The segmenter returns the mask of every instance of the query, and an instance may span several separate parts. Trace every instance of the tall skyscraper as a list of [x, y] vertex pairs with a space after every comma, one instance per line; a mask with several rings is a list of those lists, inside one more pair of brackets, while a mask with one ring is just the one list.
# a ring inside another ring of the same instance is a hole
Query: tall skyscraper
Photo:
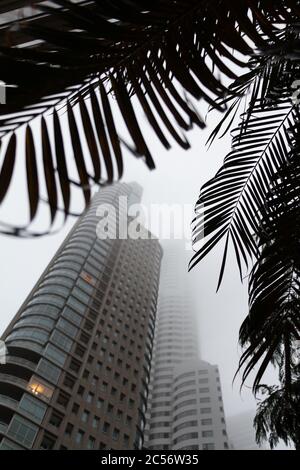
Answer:
[[[9, 352], [5, 362], [0, 365], [0, 449], [138, 449], [142, 447], [155, 321], [161, 254], [160, 244], [154, 239], [99, 239], [96, 234], [99, 221], [97, 210], [100, 205], [109, 204], [116, 209], [117, 215], [121, 196], [128, 196], [128, 205], [140, 200], [141, 190], [137, 184], [118, 184], [101, 190], [94, 197], [90, 207], [77, 222], [5, 332], [2, 337]], [[108, 216], [113, 219], [113, 210]], [[107, 232], [115, 230], [113, 226]], [[121, 201], [124, 207], [124, 197]]]
[[199, 350], [197, 340], [197, 325], [193, 302], [193, 297], [188, 285], [187, 265], [189, 257], [183, 242], [175, 240], [163, 243], [163, 256], [157, 314], [156, 330], [154, 344], [149, 401], [149, 408], [147, 412], [146, 439], [145, 444], [147, 448], [156, 450], [167, 449], [177, 450], [182, 449], [208, 450], [213, 449], [228, 449], [228, 444], [219, 373], [217, 367], [199, 359]]

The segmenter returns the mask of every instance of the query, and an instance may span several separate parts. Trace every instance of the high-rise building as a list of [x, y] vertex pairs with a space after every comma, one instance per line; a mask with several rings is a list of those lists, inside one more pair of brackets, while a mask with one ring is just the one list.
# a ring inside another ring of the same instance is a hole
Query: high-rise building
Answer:
[[[126, 196], [129, 205], [140, 200], [141, 193], [140, 186], [134, 184], [118, 184], [102, 189], [95, 195], [89, 208], [79, 219], [2, 336], [9, 354], [0, 366], [0, 449], [138, 449], [142, 447], [156, 311], [156, 306], [161, 256], [161, 247], [156, 239], [100, 239], [97, 235], [99, 216], [97, 209], [100, 205], [108, 204], [116, 209], [118, 226], [120, 222], [118, 209], [120, 204], [124, 206]], [[113, 219], [113, 210], [108, 216]]]
[[190, 254], [185, 251], [185, 243], [176, 240], [163, 243], [163, 257], [161, 273], [155, 337], [147, 418], [145, 446], [150, 449], [160, 450], [199, 449], [229, 449], [224, 413], [219, 372], [217, 367], [199, 359], [199, 352], [197, 340], [197, 324], [193, 296], [188, 283], [187, 265]]

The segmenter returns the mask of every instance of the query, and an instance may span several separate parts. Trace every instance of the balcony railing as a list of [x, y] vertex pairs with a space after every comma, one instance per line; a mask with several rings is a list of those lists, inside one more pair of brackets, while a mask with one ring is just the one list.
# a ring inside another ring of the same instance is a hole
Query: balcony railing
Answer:
[[18, 401], [9, 397], [5, 395], [0, 394], [0, 405], [6, 405], [10, 407], [15, 409], [18, 405]]
[[18, 365], [25, 366], [34, 371], [36, 368], [37, 364], [36, 364], [33, 362], [23, 358], [24, 357], [13, 356], [9, 355], [8, 357], [7, 355], [7, 363], [15, 364]]
[[0, 382], [7, 382], [19, 385], [24, 388], [26, 388], [28, 383], [29, 382], [13, 375], [8, 374], [0, 373]]

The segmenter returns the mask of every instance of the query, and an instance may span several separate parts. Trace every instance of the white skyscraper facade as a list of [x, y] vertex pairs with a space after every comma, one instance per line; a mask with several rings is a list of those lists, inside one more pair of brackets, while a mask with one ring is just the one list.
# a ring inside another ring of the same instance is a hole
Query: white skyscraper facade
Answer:
[[145, 445], [148, 449], [165, 450], [216, 450], [229, 448], [227, 435], [218, 367], [200, 359], [197, 338], [197, 323], [192, 298], [192, 291], [189, 290], [187, 268], [189, 255], [185, 250], [184, 243], [179, 241], [169, 241], [163, 244], [163, 257], [161, 273], [155, 337], [152, 364], [152, 370], [148, 406]]

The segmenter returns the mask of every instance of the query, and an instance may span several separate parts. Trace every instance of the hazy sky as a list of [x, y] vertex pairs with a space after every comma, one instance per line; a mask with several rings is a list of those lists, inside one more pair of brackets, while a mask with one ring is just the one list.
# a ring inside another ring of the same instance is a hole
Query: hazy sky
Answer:
[[[190, 274], [197, 306], [200, 328], [201, 353], [203, 359], [219, 365], [221, 375], [226, 415], [231, 415], [256, 406], [250, 390], [245, 388], [241, 396], [239, 392], [239, 378], [232, 387], [232, 379], [237, 367], [240, 351], [237, 345], [238, 329], [247, 311], [247, 283], [241, 284], [235, 263], [230, 257], [223, 284], [218, 294], [216, 292], [217, 278], [221, 260], [221, 250], [217, 249], [212, 253]], [[157, 168], [150, 173], [143, 162], [130, 155], [126, 155], [124, 181], [137, 181], [144, 189], [143, 203], [194, 204], [197, 198], [201, 184], [214, 175], [230, 147], [230, 135], [215, 143], [208, 151], [205, 146], [205, 141], [220, 116], [215, 113], [208, 116], [208, 127], [203, 131], [196, 129], [187, 134], [193, 147], [187, 152], [175, 146], [168, 152], [151, 139], [151, 147]], [[0, 252], [1, 256], [0, 279], [1, 290], [0, 295], [1, 310], [0, 325], [1, 332], [10, 321], [74, 223], [74, 218], [70, 220], [59, 234], [31, 240], [18, 239], [1, 236]], [[23, 217], [24, 208], [17, 188], [11, 196], [5, 210], [5, 215], [9, 214], [11, 221]]]

